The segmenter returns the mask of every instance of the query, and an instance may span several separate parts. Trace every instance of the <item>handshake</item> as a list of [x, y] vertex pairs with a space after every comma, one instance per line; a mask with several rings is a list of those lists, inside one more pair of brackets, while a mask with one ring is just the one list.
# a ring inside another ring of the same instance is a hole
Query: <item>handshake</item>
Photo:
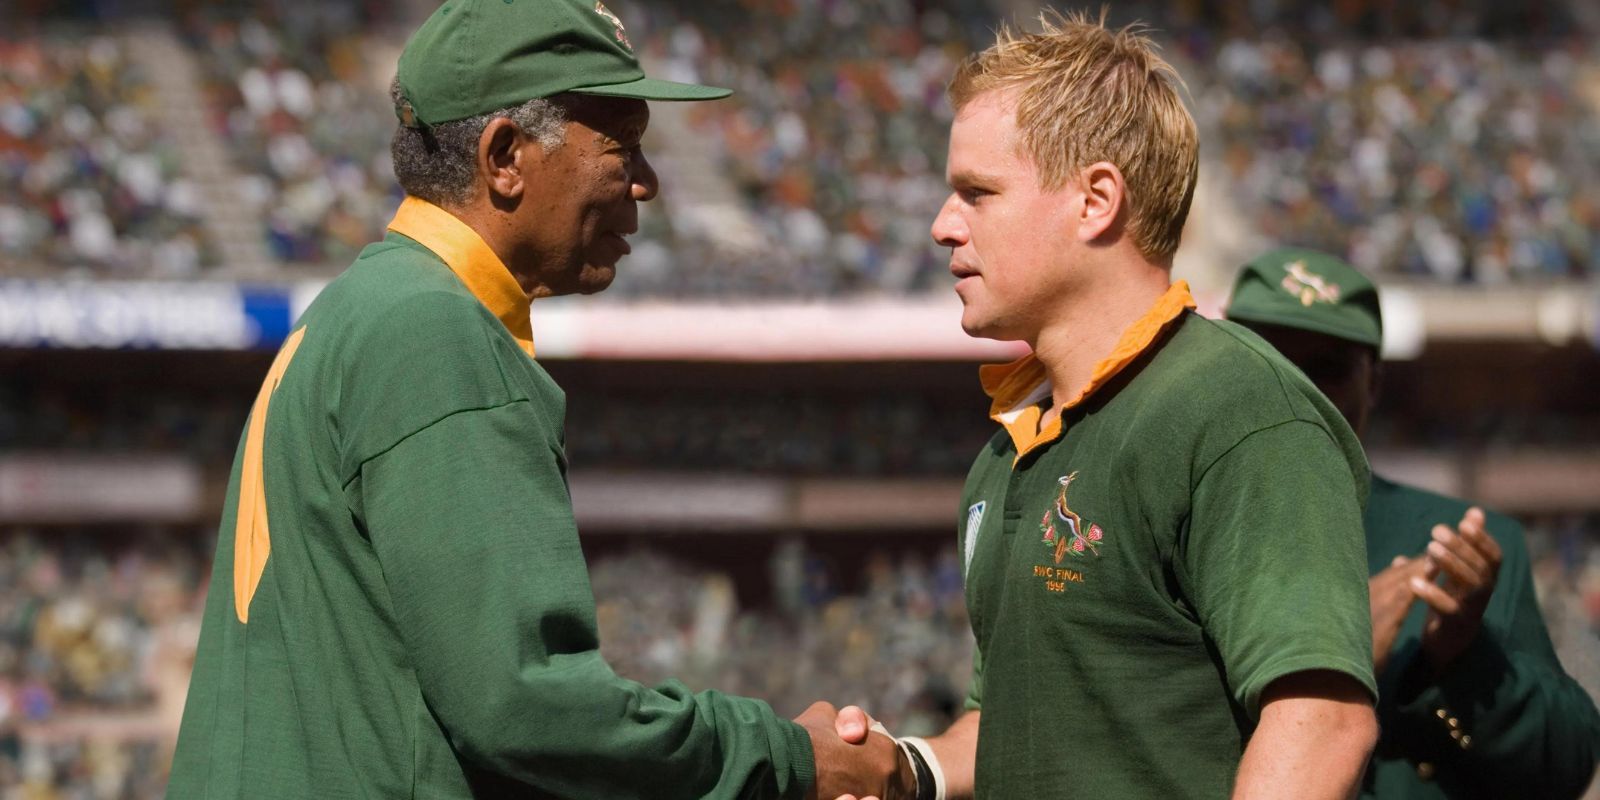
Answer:
[[817, 779], [807, 800], [944, 800], [943, 781], [938, 778], [939, 765], [927, 743], [913, 737], [896, 739], [858, 707], [850, 706], [836, 710], [831, 703], [817, 702], [794, 720], [811, 735]]

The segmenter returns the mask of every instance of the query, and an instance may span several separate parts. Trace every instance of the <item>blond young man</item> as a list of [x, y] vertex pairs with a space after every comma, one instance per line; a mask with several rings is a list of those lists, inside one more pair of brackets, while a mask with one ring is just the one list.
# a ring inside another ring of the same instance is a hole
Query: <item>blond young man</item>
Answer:
[[[1143, 34], [1076, 16], [1046, 18], [1041, 34], [1002, 31], [995, 45], [962, 64], [949, 89], [954, 110], [946, 177], [953, 191], [931, 227], [934, 240], [948, 249], [969, 335], [1028, 342], [1031, 356], [980, 372], [1001, 429], [978, 457], [968, 477], [959, 514], [968, 606], [978, 647], [967, 711], [942, 737], [904, 741], [917, 756], [921, 797], [1330, 798], [1353, 796], [1377, 734], [1361, 513], [1369, 470], [1356, 439], [1336, 409], [1291, 365], [1243, 328], [1197, 316], [1185, 284], [1171, 282], [1170, 268], [1197, 179], [1198, 133], [1178, 94], [1179, 78]], [[862, 728], [857, 710], [837, 719], [842, 734]]]

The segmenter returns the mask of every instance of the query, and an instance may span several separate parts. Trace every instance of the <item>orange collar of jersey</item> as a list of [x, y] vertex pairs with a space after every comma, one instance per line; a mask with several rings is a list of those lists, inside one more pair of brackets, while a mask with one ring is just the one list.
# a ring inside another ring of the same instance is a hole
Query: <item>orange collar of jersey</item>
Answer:
[[407, 196], [387, 229], [416, 241], [439, 257], [475, 297], [500, 320], [531, 358], [534, 354], [530, 300], [509, 270], [479, 234], [451, 213], [427, 201]]
[[[1010, 364], [980, 366], [980, 379], [985, 391], [992, 399], [990, 417], [1006, 429], [1016, 447], [1018, 461], [1025, 454], [1058, 438], [1063, 432], [1061, 415], [1042, 428], [1038, 424], [1045, 411], [1042, 401], [1050, 397], [1053, 389], [1043, 364], [1031, 353]], [[1089, 382], [1064, 406], [1063, 411], [1077, 406], [1102, 387], [1148, 349], [1165, 328], [1186, 309], [1196, 307], [1186, 281], [1177, 281], [1167, 290], [1146, 313], [1123, 333], [1111, 354], [1096, 364]]]

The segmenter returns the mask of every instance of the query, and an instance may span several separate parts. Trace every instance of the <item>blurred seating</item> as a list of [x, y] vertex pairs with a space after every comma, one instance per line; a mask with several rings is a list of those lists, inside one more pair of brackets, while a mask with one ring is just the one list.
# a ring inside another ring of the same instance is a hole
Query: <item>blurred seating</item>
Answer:
[[1595, 107], [1597, 49], [1581, 38], [1538, 41], [1439, 40], [1322, 44], [1270, 37], [1229, 39], [1197, 55], [1216, 69], [1195, 72], [1196, 101], [1212, 158], [1247, 217], [1266, 239], [1340, 252], [1364, 270], [1439, 282], [1488, 284], [1590, 277], [1600, 271], [1600, 206], [1588, 190], [1600, 176], [1600, 118]]
[[947, 280], [945, 259], [928, 237], [932, 216], [948, 193], [943, 178], [945, 139], [950, 119], [943, 88], [958, 60], [982, 41], [994, 19], [989, 4], [970, 0], [933, 7], [907, 0], [865, 4], [801, 1], [720, 0], [684, 6], [644, 3], [636, 6], [645, 57], [664, 66], [667, 73], [734, 88], [734, 98], [693, 108], [695, 142], [662, 143], [662, 147], [712, 148], [723, 173], [735, 186], [759, 234], [758, 241], [731, 241], [716, 223], [688, 226], [686, 214], [674, 213], [672, 192], [663, 192], [661, 218], [647, 230], [667, 267], [630, 273], [615, 286], [619, 294], [682, 296], [726, 295], [808, 297], [868, 293], [905, 294], [942, 287]]
[[966, 613], [960, 566], [952, 549], [931, 564], [916, 556], [877, 555], [866, 565], [864, 586], [856, 593], [843, 592], [825, 565], [796, 540], [780, 544], [767, 566], [776, 601], [772, 609], [739, 608], [729, 575], [701, 569], [641, 546], [633, 552], [596, 560], [591, 570], [604, 655], [618, 673], [651, 685], [675, 677], [697, 690], [709, 688], [766, 699], [781, 715], [793, 717], [818, 699], [863, 705], [899, 734], [938, 734], [961, 712], [971, 668], [973, 644]]
[[256, 19], [195, 23], [189, 31], [208, 84], [216, 130], [230, 144], [241, 180], [240, 198], [261, 221], [271, 257], [285, 263], [343, 267], [367, 243], [378, 237], [401, 199], [389, 157], [389, 143], [396, 121], [386, 99], [387, 76], [376, 77], [375, 51], [384, 48], [384, 37], [363, 35], [355, 23], [313, 30], [303, 26], [271, 27]]
[[[1359, 2], [1301, 12], [1275, 6], [1201, 12], [1160, 3], [1119, 6], [1112, 21], [1150, 20], [1191, 87], [1209, 169], [1259, 237], [1341, 251], [1365, 269], [1435, 282], [1488, 284], [1592, 277], [1600, 267], [1600, 204], [1582, 190], [1600, 178], [1600, 48], [1554, 15], [1520, 25], [1476, 4], [1441, 16], [1433, 2], [1398, 10]], [[644, 210], [634, 252], [609, 297], [801, 297], [936, 292], [947, 284], [943, 255], [927, 236], [931, 219], [946, 195], [942, 174], [948, 123], [943, 87], [959, 58], [987, 41], [996, 10], [985, 0], [930, 5], [909, 0], [862, 4], [807, 0], [713, 0], [692, 4], [618, 0], [645, 61], [660, 74], [733, 87], [733, 99], [683, 108], [688, 126], [650, 144], [663, 163], [687, 153], [719, 188], [717, 205], [696, 193], [697, 179], [679, 180]], [[290, 0], [260, 0], [242, 7], [203, 3], [181, 25], [204, 76], [213, 127], [232, 152], [237, 196], [259, 222], [271, 256], [281, 263], [337, 270], [380, 231], [400, 198], [387, 153], [394, 120], [384, 89], [407, 27], [394, 13], [342, 2], [292, 7]], [[112, 39], [66, 34], [0, 42], [0, 230], [0, 268], [66, 269], [147, 277], [195, 275], [212, 257], [198, 229], [200, 206], [151, 108], [149, 87]]]
[[[594, 559], [591, 568], [603, 653], [619, 674], [650, 684], [677, 677], [694, 689], [712, 688], [766, 699], [781, 715], [794, 716], [816, 699], [863, 704], [899, 734], [936, 734], [961, 712], [973, 652], [959, 563], [952, 549], [930, 561], [918, 555], [871, 556], [856, 587], [849, 589], [798, 539], [777, 545], [764, 571], [774, 602], [763, 608], [740, 607], [730, 576], [642, 544]], [[156, 660], [182, 665], [192, 656], [209, 547], [207, 537], [181, 532], [13, 531], [0, 538], [0, 786], [27, 787], [35, 797], [160, 798], [171, 740], [147, 735], [74, 737], [31, 735], [83, 715], [149, 710], [162, 702]], [[1600, 518], [1567, 516], [1530, 520], [1530, 540], [1539, 599], [1563, 663], [1593, 693], [1600, 688]], [[164, 689], [181, 697], [183, 685]]]
[[[1554, 516], [1528, 521], [1529, 545], [1537, 597], [1557, 655], [1566, 671], [1595, 698], [1600, 698], [1600, 516], [1591, 514]], [[1593, 797], [1600, 787], [1597, 783], [1584, 797]]]
[[98, 35], [0, 36], [0, 274], [91, 275], [98, 277], [182, 278], [195, 276], [213, 258], [199, 226], [203, 211], [195, 185], [181, 175], [180, 155], [165, 132], [148, 81], [114, 38]]

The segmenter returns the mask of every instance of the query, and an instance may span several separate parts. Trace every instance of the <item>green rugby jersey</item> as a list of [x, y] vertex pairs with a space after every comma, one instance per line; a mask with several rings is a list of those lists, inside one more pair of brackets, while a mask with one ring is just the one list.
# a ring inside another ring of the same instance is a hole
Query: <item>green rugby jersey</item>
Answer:
[[598, 653], [593, 598], [570, 507], [562, 438], [565, 395], [533, 359], [528, 300], [489, 247], [468, 226], [436, 207], [408, 198], [383, 241], [372, 245], [308, 307], [259, 394], [231, 476], [200, 641], [169, 787], [170, 798], [583, 798], [800, 797], [812, 783], [812, 753], [806, 732], [757, 700], [691, 692], [673, 681], [653, 690], [616, 676]]
[[[1381, 735], [1362, 796], [1380, 798], [1439, 798], [1572, 797], [1580, 795], [1593, 777], [1600, 750], [1600, 716], [1590, 695], [1565, 672], [1555, 653], [1539, 609], [1522, 526], [1508, 516], [1486, 511], [1486, 526], [1502, 549], [1502, 563], [1477, 639], [1437, 676], [1420, 652], [1421, 634], [1428, 612], [1427, 604], [1416, 602], [1405, 621], [1380, 681], [1379, 716]], [[1376, 575], [1397, 556], [1416, 557], [1425, 552], [1434, 524], [1457, 525], [1470, 505], [1463, 501], [1374, 477], [1365, 518], [1369, 571]]]
[[1187, 287], [1179, 283], [1130, 331], [1057, 423], [1038, 431], [1037, 421], [1050, 392], [1036, 358], [984, 371], [997, 419], [1004, 426], [973, 464], [964, 490], [960, 544], [966, 557], [967, 600], [978, 649], [968, 707], [982, 709], [976, 767], [977, 797], [1219, 798], [1228, 796], [1265, 687], [1279, 677], [1306, 670], [1338, 670], [1374, 690], [1361, 509], [1369, 472], [1358, 442], [1338, 413], [1302, 375], [1256, 336], [1233, 324], [1208, 320], [1190, 311]]

